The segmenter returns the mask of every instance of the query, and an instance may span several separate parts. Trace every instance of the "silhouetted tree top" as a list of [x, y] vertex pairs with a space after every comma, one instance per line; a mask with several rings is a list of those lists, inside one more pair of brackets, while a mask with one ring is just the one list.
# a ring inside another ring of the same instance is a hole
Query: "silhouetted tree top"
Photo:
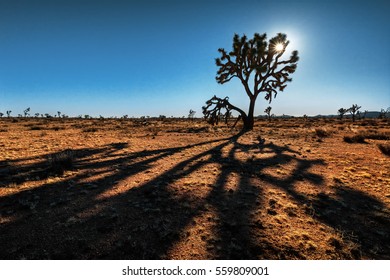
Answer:
[[[246, 93], [250, 100], [250, 106], [247, 114], [239, 111], [244, 122], [244, 129], [253, 129], [253, 116], [256, 99], [260, 93], [265, 93], [265, 99], [271, 103], [273, 97], [276, 97], [278, 91], [283, 91], [287, 85], [286, 83], [292, 81], [290, 75], [296, 71], [298, 59], [298, 51], [293, 51], [288, 59], [284, 58], [283, 56], [289, 43], [285, 34], [279, 33], [268, 41], [267, 40], [266, 34], [261, 34], [255, 33], [253, 38], [249, 39], [244, 35], [240, 37], [238, 34], [234, 34], [233, 40], [232, 51], [228, 52], [222, 48], [218, 50], [221, 56], [215, 60], [218, 68], [216, 79], [218, 83], [223, 84], [235, 78], [239, 79], [243, 85]], [[234, 109], [232, 105], [227, 100], [223, 100], [225, 104]]]
[[[278, 90], [283, 91], [286, 86], [286, 82], [292, 81], [290, 74], [294, 73], [297, 67], [297, 63], [299, 59], [298, 55], [298, 51], [293, 51], [288, 60], [280, 60], [286, 49], [289, 43], [285, 34], [279, 33], [267, 42], [265, 34], [260, 35], [256, 32], [253, 39], [248, 40], [246, 35], [240, 36], [236, 33], [233, 38], [233, 50], [228, 53], [222, 48], [218, 49], [222, 57], [216, 59], [216, 64], [219, 68], [216, 79], [218, 83], [223, 84], [231, 80], [232, 78], [237, 77], [242, 83], [248, 96], [252, 98], [256, 96], [261, 92], [266, 93], [265, 98], [271, 102], [272, 98], [272, 92], [276, 96]], [[252, 89], [248, 86], [252, 78], [255, 86]]]

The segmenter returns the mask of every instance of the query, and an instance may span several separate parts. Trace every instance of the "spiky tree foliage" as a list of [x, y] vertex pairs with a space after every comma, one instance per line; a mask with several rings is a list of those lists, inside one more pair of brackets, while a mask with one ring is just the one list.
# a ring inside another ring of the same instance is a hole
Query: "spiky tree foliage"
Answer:
[[7, 110], [9, 111], [6, 111], [7, 117], [10, 117], [12, 111], [11, 110]]
[[24, 110], [24, 117], [27, 117], [29, 115], [30, 107], [28, 107], [28, 108]]
[[341, 108], [338, 110], [338, 113], [341, 120], [345, 114], [349, 111], [349, 109]]
[[231, 115], [231, 111], [234, 110], [240, 113], [240, 116], [237, 121], [238, 121], [245, 112], [239, 108], [229, 103], [229, 97], [225, 97], [224, 99], [217, 97], [214, 95], [210, 100], [206, 101], [206, 106], [203, 106], [202, 108], [204, 116], [208, 121], [211, 125], [218, 124], [220, 120], [220, 119], [224, 119], [226, 124], [227, 123], [229, 118]]
[[194, 117], [196, 113], [197, 112], [191, 109], [190, 110], [188, 116], [189, 119], [192, 120], [193, 120]]
[[273, 107], [269, 106], [263, 111], [267, 114], [269, 121], [271, 118], [271, 112], [272, 108]]
[[358, 111], [361, 107], [361, 106], [356, 105], [358, 104], [354, 104], [347, 110], [351, 113], [352, 117], [352, 121], [354, 122], [355, 121], [355, 117]]
[[[223, 84], [235, 78], [241, 81], [246, 93], [250, 100], [249, 108], [247, 113], [229, 103], [228, 98], [222, 99], [215, 97], [207, 101], [207, 105], [214, 102], [220, 106], [224, 105], [226, 110], [234, 110], [239, 112], [244, 124], [244, 129], [249, 130], [253, 129], [254, 117], [255, 103], [260, 93], [264, 94], [265, 99], [271, 103], [272, 99], [276, 97], [278, 91], [283, 91], [287, 82], [293, 81], [289, 76], [296, 71], [298, 58], [298, 51], [293, 51], [288, 59], [282, 58], [289, 43], [285, 34], [279, 33], [274, 37], [267, 41], [266, 34], [261, 34], [255, 33], [253, 38], [249, 39], [244, 35], [241, 37], [235, 33], [233, 40], [232, 51], [228, 52], [221, 47], [218, 51], [222, 57], [216, 59], [216, 64], [219, 68], [217, 72], [216, 79], [218, 83]], [[212, 112], [208, 115], [213, 116]]]

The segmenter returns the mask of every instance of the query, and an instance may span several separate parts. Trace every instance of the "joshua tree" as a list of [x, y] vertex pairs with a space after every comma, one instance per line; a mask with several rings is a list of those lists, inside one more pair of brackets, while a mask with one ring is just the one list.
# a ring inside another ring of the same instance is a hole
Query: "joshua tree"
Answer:
[[267, 114], [269, 120], [271, 120], [271, 112], [272, 108], [273, 107], [269, 106], [263, 111]]
[[6, 112], [8, 118], [9, 118], [11, 114], [11, 112], [13, 111], [9, 110], [7, 111]]
[[40, 114], [39, 113], [35, 113], [35, 117], [38, 118]]
[[216, 78], [218, 83], [223, 84], [235, 78], [240, 80], [250, 101], [248, 112], [246, 113], [241, 109], [231, 104], [227, 97], [223, 99], [215, 96], [208, 100], [203, 108], [203, 113], [205, 117], [215, 119], [216, 113], [220, 113], [223, 108], [226, 114], [229, 114], [231, 110], [237, 111], [243, 121], [245, 130], [249, 130], [253, 129], [255, 104], [257, 98], [260, 93], [264, 94], [265, 99], [271, 103], [273, 97], [276, 97], [278, 91], [283, 91], [286, 86], [286, 83], [292, 81], [290, 74], [294, 73], [297, 67], [298, 58], [298, 52], [294, 50], [288, 59], [283, 59], [282, 57], [289, 43], [285, 34], [279, 33], [274, 37], [267, 41], [266, 34], [261, 34], [255, 33], [253, 39], [249, 39], [244, 35], [241, 37], [235, 33], [233, 40], [233, 49], [230, 53], [221, 48], [218, 50], [222, 57], [216, 59], [216, 64], [219, 68]]
[[190, 120], [194, 120], [193, 119], [195, 115], [196, 111], [195, 111], [191, 109], [190, 109], [188, 117]]
[[30, 107], [28, 107], [28, 108], [24, 110], [24, 117], [27, 117], [29, 115]]
[[0, 118], [3, 117], [4, 114], [1, 112], [0, 113]]
[[354, 104], [347, 110], [351, 113], [352, 117], [352, 120], [354, 123], [355, 119], [356, 114], [361, 107], [361, 106], [356, 105], [358, 104]]
[[349, 109], [340, 108], [338, 111], [338, 112], [340, 119], [343, 119], [343, 117], [348, 111], [349, 113]]
[[59, 111], [57, 111], [57, 114], [58, 118], [61, 118], [61, 112]]

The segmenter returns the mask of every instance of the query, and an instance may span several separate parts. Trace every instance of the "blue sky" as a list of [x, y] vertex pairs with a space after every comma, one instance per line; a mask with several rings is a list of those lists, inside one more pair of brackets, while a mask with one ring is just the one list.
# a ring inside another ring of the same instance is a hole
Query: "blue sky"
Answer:
[[[217, 69], [213, 60], [218, 56], [217, 49], [221, 47], [230, 50], [234, 33], [251, 37], [255, 32], [268, 34], [268, 39], [280, 32], [286, 33], [291, 43], [287, 51], [299, 50], [300, 59], [293, 81], [272, 101], [273, 113], [297, 115], [335, 114], [340, 107], [348, 107], [356, 103], [362, 106], [362, 110], [378, 110], [390, 107], [390, 6], [390, 2], [377, 0], [365, 1], [263, 1], [247, 0], [131, 1], [67, 0], [37, 1], [0, 0], [0, 113], [12, 109], [12, 115], [17, 115], [29, 106], [32, 112], [56, 114], [57, 110], [71, 116], [86, 114], [97, 116], [143, 116], [180, 116], [187, 115], [190, 109], [197, 111], [196, 116], [201, 117], [201, 108], [206, 100], [215, 94], [222, 97], [229, 96], [231, 102], [247, 111], [248, 99], [240, 83], [235, 81], [222, 85], [217, 84], [215, 77]], [[269, 104], [259, 95], [255, 114], [261, 114]]]

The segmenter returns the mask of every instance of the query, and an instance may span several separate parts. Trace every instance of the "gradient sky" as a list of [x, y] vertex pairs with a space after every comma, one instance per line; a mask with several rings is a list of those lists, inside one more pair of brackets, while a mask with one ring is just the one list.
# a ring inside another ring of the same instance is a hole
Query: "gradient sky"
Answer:
[[[196, 117], [201, 117], [201, 108], [206, 100], [215, 94], [221, 97], [229, 96], [232, 103], [247, 110], [248, 100], [241, 84], [236, 80], [220, 86], [215, 80], [217, 68], [214, 62], [220, 47], [230, 50], [234, 33], [245, 34], [251, 38], [255, 32], [268, 34], [268, 39], [280, 32], [286, 33], [291, 43], [287, 51], [298, 50], [300, 57], [297, 71], [293, 75], [293, 81], [272, 101], [273, 113], [296, 115], [336, 114], [339, 107], [348, 107], [356, 103], [362, 106], [361, 110], [379, 110], [390, 106], [390, 2], [385, 0], [355, 1], [257, 1], [253, 0], [211, 1], [202, 0], [176, 1], [103, 1], [97, 0], [37, 1], [0, 0], [0, 113], [12, 109], [12, 115], [22, 114], [24, 109], [31, 106], [31, 113], [47, 113], [54, 114], [59, 111], [71, 116], [88, 114], [95, 116], [143, 116], [187, 116], [190, 109], [197, 111]], [[256, 105], [256, 115], [261, 114], [269, 104], [260, 95]]]

